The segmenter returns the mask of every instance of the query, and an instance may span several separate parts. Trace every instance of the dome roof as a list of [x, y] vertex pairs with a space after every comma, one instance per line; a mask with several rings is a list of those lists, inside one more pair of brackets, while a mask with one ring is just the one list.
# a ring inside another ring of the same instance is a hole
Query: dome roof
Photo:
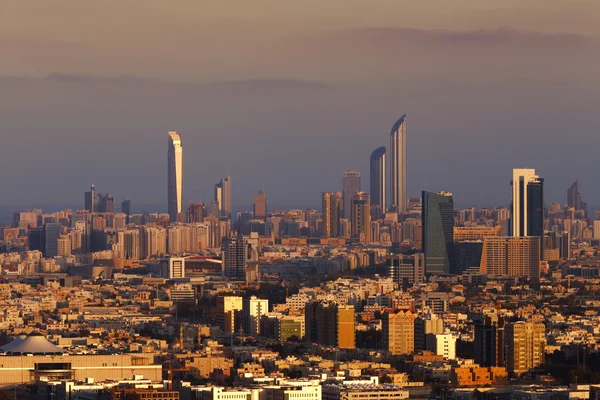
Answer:
[[66, 353], [66, 351], [49, 342], [46, 338], [37, 332], [34, 332], [26, 336], [22, 335], [18, 336], [11, 342], [0, 348], [0, 351], [4, 352], [10, 355], [38, 354], [42, 355], [53, 354], [61, 354]]

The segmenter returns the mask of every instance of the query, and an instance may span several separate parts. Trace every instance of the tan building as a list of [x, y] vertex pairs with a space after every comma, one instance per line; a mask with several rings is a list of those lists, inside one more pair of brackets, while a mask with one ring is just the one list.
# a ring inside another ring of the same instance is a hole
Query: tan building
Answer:
[[535, 278], [539, 278], [539, 268], [541, 259], [540, 248], [540, 237], [511, 237], [489, 236], [484, 239], [484, 244], [482, 258], [480, 268], [480, 272], [484, 273], [492, 277], [512, 277]]
[[199, 378], [207, 379], [214, 370], [217, 369], [227, 370], [233, 367], [233, 360], [222, 356], [214, 356], [210, 355], [194, 357], [185, 360], [185, 366], [194, 377]]
[[225, 333], [233, 333], [241, 327], [241, 321], [243, 306], [243, 298], [239, 296], [219, 296], [217, 299], [217, 321], [219, 325]]
[[454, 227], [453, 239], [455, 243], [456, 242], [470, 240], [480, 240], [486, 237], [491, 236], [500, 236], [500, 226], [491, 227], [485, 226], [468, 226], [466, 227]]
[[520, 375], [532, 370], [542, 367], [544, 363], [546, 339], [545, 338], [545, 325], [541, 323], [537, 323], [522, 321], [506, 325], [505, 330], [505, 334], [507, 346], [507, 368], [509, 372], [515, 375]]
[[16, 384], [22, 384], [42, 379], [56, 380], [61, 379], [66, 379], [82, 381], [91, 378], [95, 381], [118, 380], [128, 379], [135, 375], [140, 375], [149, 380], [157, 382], [162, 380], [162, 365], [154, 364], [154, 354], [140, 353], [131, 354], [91, 355], [68, 354], [65, 350], [52, 344], [41, 335], [36, 333], [25, 336], [20, 336], [0, 349], [5, 355], [0, 356], [0, 386], [6, 386]]
[[305, 321], [306, 337], [309, 341], [326, 346], [331, 346], [343, 348], [355, 348], [355, 311], [354, 306], [350, 305], [345, 306], [334, 303], [315, 302], [307, 304], [305, 312]]
[[340, 217], [341, 195], [339, 192], [322, 192], [322, 212], [321, 235], [323, 237], [336, 237], [340, 236]]
[[369, 193], [359, 191], [354, 194], [352, 198], [352, 208], [351, 229], [353, 237], [359, 239], [360, 242], [371, 242], [371, 229], [370, 206], [370, 197]]
[[505, 367], [481, 367], [477, 365], [472, 365], [470, 366], [466, 366], [453, 368], [451, 374], [451, 381], [453, 385], [460, 386], [480, 386], [502, 384], [506, 384], [508, 380], [508, 374]]
[[266, 192], [261, 189], [258, 194], [253, 200], [253, 213], [254, 219], [266, 220], [267, 214], [267, 203]]
[[383, 327], [382, 325], [384, 348], [394, 355], [409, 354], [414, 352], [415, 343], [414, 330], [416, 315], [411, 311], [400, 311], [396, 313], [385, 313], [383, 316]]

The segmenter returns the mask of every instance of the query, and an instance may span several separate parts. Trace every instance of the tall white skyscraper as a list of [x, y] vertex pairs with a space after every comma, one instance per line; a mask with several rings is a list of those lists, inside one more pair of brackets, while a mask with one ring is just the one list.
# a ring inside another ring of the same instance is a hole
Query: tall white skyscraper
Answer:
[[543, 237], [544, 211], [543, 186], [543, 179], [536, 175], [535, 169], [513, 169], [512, 192], [511, 235], [515, 237], [530, 236], [538, 236]]
[[380, 206], [383, 212], [386, 212], [387, 199], [386, 198], [387, 194], [386, 189], [387, 182], [386, 181], [386, 151], [385, 147], [379, 147], [371, 154], [370, 161], [370, 185], [371, 205]]
[[183, 171], [182, 150], [182, 144], [180, 135], [173, 131], [168, 134], [169, 139], [168, 146], [168, 209], [170, 221], [173, 222], [177, 220], [177, 215], [183, 211], [182, 205], [183, 203], [183, 184], [182, 175]]
[[405, 212], [407, 207], [407, 197], [406, 193], [407, 189], [407, 171], [406, 148], [406, 113], [393, 126], [390, 135], [390, 179], [391, 202], [390, 206], [396, 208], [398, 212]]
[[214, 200], [218, 205], [220, 216], [231, 218], [232, 214], [232, 203], [231, 176], [228, 175], [227, 177], [221, 179], [215, 186], [214, 196]]

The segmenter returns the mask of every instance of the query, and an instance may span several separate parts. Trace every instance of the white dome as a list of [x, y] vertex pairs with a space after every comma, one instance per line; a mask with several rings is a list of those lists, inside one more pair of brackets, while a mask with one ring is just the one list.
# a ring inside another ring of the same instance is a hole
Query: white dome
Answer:
[[0, 348], [0, 351], [4, 352], [10, 355], [39, 354], [61, 354], [66, 353], [66, 351], [49, 342], [45, 337], [38, 333], [34, 332], [26, 336], [22, 335], [18, 336], [11, 342]]

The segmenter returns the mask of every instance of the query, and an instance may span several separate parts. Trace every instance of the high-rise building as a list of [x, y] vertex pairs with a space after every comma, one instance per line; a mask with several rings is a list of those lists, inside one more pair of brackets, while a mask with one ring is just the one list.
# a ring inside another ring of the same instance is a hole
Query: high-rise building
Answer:
[[48, 258], [52, 258], [58, 256], [58, 242], [61, 236], [63, 228], [61, 224], [57, 223], [46, 223], [45, 226], [45, 251], [44, 256]]
[[353, 170], [343, 171], [342, 178], [342, 196], [343, 200], [342, 209], [342, 217], [348, 219], [352, 223], [352, 199], [355, 193], [361, 190], [361, 173], [357, 171]]
[[429, 313], [415, 318], [414, 329], [414, 335], [415, 347], [414, 351], [417, 352], [424, 350], [433, 350], [427, 346], [427, 340], [428, 335], [433, 335], [433, 336], [444, 333], [444, 328], [443, 319], [434, 313]]
[[97, 197], [95, 202], [96, 212], [105, 213], [114, 213], [114, 203], [115, 199], [110, 193], [105, 194], [99, 193]]
[[582, 199], [578, 187], [578, 181], [575, 181], [569, 188], [567, 191], [567, 207], [572, 208], [576, 211], [583, 211], [583, 215], [586, 216], [587, 214], [587, 205]]
[[229, 333], [230, 334], [236, 332], [241, 328], [243, 305], [243, 298], [238, 296], [219, 296], [217, 299], [217, 323], [225, 333]]
[[394, 282], [399, 284], [406, 288], [415, 284], [419, 284], [423, 283], [425, 278], [424, 265], [424, 253], [418, 253], [411, 256], [407, 256], [400, 254], [387, 256], [386, 258], [389, 269], [389, 277], [391, 277]]
[[168, 206], [169, 218], [171, 222], [175, 222], [177, 220], [177, 216], [183, 211], [183, 175], [182, 145], [181, 136], [172, 130], [168, 135]]
[[205, 207], [204, 203], [193, 201], [188, 204], [187, 221], [190, 223], [195, 223], [204, 222], [205, 212], [206, 207]]
[[505, 367], [505, 334], [504, 327], [505, 323], [503, 317], [496, 314], [488, 314], [486, 315], [477, 315], [473, 318], [474, 328], [474, 357], [476, 363], [483, 367]]
[[131, 201], [130, 199], [126, 199], [122, 201], [121, 206], [121, 212], [125, 214], [126, 216], [126, 222], [129, 223], [129, 217], [131, 214]]
[[96, 203], [95, 205], [96, 200], [95, 185], [91, 185], [91, 187], [90, 191], [86, 192], [85, 193], [85, 209], [90, 212], [96, 212]]
[[352, 236], [356, 238], [361, 242], [371, 242], [371, 229], [370, 206], [370, 196], [368, 193], [359, 191], [355, 193], [352, 199], [352, 218], [351, 222], [352, 230]]
[[62, 234], [58, 240], [57, 243], [57, 254], [59, 257], [63, 257], [71, 255], [72, 253], [71, 237], [67, 234]]
[[411, 311], [407, 311], [401, 310], [397, 312], [384, 313], [382, 320], [383, 345], [385, 350], [389, 351], [393, 355], [410, 354], [414, 352], [415, 341], [414, 334], [414, 322], [417, 316]]
[[437, 274], [454, 272], [454, 251], [453, 247], [454, 227], [454, 208], [452, 194], [448, 192], [433, 193], [424, 191], [422, 193], [422, 216], [423, 248], [425, 255], [425, 272], [428, 274]]
[[342, 348], [355, 348], [355, 313], [354, 306], [350, 305], [341, 305], [334, 303], [313, 302], [306, 304], [305, 315], [306, 339], [311, 342], [318, 343], [325, 346], [332, 346]]
[[340, 205], [341, 201], [339, 192], [322, 192], [322, 210], [321, 237], [336, 237], [340, 236]]
[[256, 197], [254, 197], [253, 204], [253, 215], [254, 219], [266, 220], [267, 214], [267, 201], [266, 194], [265, 190], [260, 189]]
[[407, 208], [407, 160], [406, 156], [407, 152], [406, 143], [407, 134], [406, 127], [406, 113], [392, 126], [390, 137], [390, 187], [391, 197], [390, 206], [400, 212], [405, 212]]
[[215, 185], [214, 196], [214, 200], [218, 205], [219, 212], [220, 216], [231, 218], [232, 214], [232, 199], [231, 176], [228, 175], [227, 177], [223, 178]]
[[[511, 235], [517, 237], [537, 236], [541, 238], [542, 244], [544, 233], [544, 207], [543, 184], [544, 180], [536, 175], [534, 169], [513, 169], [512, 192]], [[539, 249], [543, 254], [543, 248]]]
[[246, 276], [246, 269], [248, 262], [248, 241], [240, 235], [236, 238], [230, 238], [223, 241], [222, 248], [222, 252], [224, 271], [226, 276], [234, 279], [245, 280]]
[[443, 356], [447, 360], [452, 360], [456, 359], [456, 346], [457, 338], [452, 334], [448, 333], [444, 334], [443, 333], [439, 334], [431, 334], [427, 335], [426, 340], [426, 345], [427, 349], [435, 354]]
[[545, 334], [545, 327], [543, 323], [528, 322], [520, 321], [515, 323], [507, 324], [505, 329], [506, 339], [506, 364], [508, 372], [517, 376], [543, 367], [545, 360], [545, 347], [546, 343]]
[[262, 316], [268, 313], [268, 299], [260, 299], [255, 296], [250, 296], [252, 297], [244, 299], [243, 306], [243, 329], [245, 334], [257, 336], [256, 335], [261, 335], [260, 324]]
[[386, 148], [382, 146], [373, 151], [370, 158], [370, 185], [371, 205], [379, 206], [385, 214], [387, 204], [386, 199], [387, 194], [386, 187]]
[[484, 273], [491, 277], [506, 277], [539, 278], [540, 252], [540, 237], [497, 237], [489, 236], [484, 239], [483, 253], [481, 259], [480, 272]]

